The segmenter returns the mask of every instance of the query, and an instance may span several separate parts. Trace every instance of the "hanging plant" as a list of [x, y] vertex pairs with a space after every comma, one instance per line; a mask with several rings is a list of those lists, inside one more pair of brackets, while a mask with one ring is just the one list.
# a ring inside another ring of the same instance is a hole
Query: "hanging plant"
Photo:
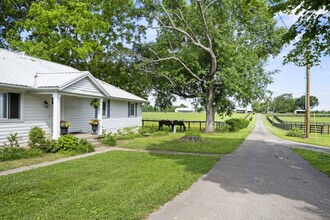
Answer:
[[93, 99], [90, 104], [92, 107], [97, 108], [100, 106], [100, 100], [98, 99]]

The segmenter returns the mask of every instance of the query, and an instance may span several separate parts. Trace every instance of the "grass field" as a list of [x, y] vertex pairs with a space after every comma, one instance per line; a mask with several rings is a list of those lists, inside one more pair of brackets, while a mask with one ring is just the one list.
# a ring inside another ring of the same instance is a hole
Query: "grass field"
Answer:
[[[200, 130], [200, 127], [202, 131], [205, 130], [205, 122], [206, 118], [205, 113], [180, 113], [170, 112], [166, 113], [162, 112], [143, 112], [142, 114], [142, 118], [146, 120], [146, 119], [153, 120], [163, 120], [161, 119], [168, 120], [174, 120], [195, 121], [204, 121], [201, 123], [196, 122], [194, 123], [190, 123], [190, 130]], [[219, 121], [223, 122], [228, 119], [231, 118], [243, 118], [249, 114], [234, 114], [230, 116], [221, 117], [218, 115], [215, 116], [215, 121]], [[146, 126], [154, 126], [158, 127], [158, 122], [144, 122], [145, 127]], [[185, 123], [186, 127], [188, 127], [188, 123]]]
[[[144, 119], [161, 120], [159, 119], [178, 120], [196, 120], [194, 121], [206, 120], [206, 114], [204, 113], [187, 113], [177, 112], [179, 113], [174, 112], [170, 112], [166, 113], [162, 112], [143, 112], [142, 114], [142, 118]], [[223, 121], [230, 118], [243, 118], [248, 114], [234, 114], [231, 116], [227, 116], [223, 117], [223, 118], [216, 114], [215, 117], [215, 121]]]
[[330, 154], [329, 154], [318, 152], [307, 150], [294, 148], [293, 151], [295, 152], [308, 162], [309, 164], [320, 171], [324, 173], [328, 176], [330, 177]]
[[[149, 153], [113, 151], [110, 152], [45, 167], [5, 176], [0, 176], [0, 203], [6, 205], [0, 206], [0, 219], [144, 219], [152, 212], [168, 201], [172, 200], [175, 196], [187, 189], [199, 178], [210, 170], [220, 158], [220, 156], [210, 156], [173, 155]], [[153, 136], [122, 141], [118, 141], [119, 146], [135, 148], [170, 150], [184, 152], [206, 152], [222, 154], [233, 152], [244, 140], [254, 126], [255, 118], [248, 128], [238, 132], [226, 133], [202, 134], [203, 141], [199, 143], [191, 143], [177, 140], [184, 134], [180, 133], [163, 136]]]
[[171, 134], [166, 136], [162, 136], [146, 138], [139, 138], [128, 140], [118, 142], [118, 146], [121, 147], [137, 149], [152, 149], [173, 151], [186, 152], [206, 153], [210, 153], [225, 154], [233, 152], [245, 139], [249, 134], [254, 127], [256, 121], [256, 117], [253, 118], [248, 127], [242, 130], [236, 132], [216, 133], [209, 134], [205, 133], [201, 133], [202, 140], [201, 142], [193, 143], [182, 141], [179, 139], [184, 135], [183, 133]]
[[[280, 119], [284, 121], [291, 122], [304, 122], [304, 118], [303, 116], [297, 117], [291, 117], [283, 116], [279, 116]], [[315, 121], [313, 115], [311, 115], [310, 122], [312, 125], [314, 122], [323, 123], [329, 123], [330, 125], [330, 118], [324, 117], [315, 117]]]
[[117, 151], [102, 154], [20, 173], [0, 177], [0, 204], [0, 219], [143, 219], [150, 213], [182, 191], [186, 190], [200, 177], [212, 168], [220, 157], [207, 157], [180, 155], [171, 155], [128, 152], [121, 152]]
[[47, 153], [49, 154], [45, 154], [39, 157], [32, 158], [20, 159], [8, 161], [1, 161], [0, 164], [0, 171], [2, 171], [16, 168], [24, 166], [27, 166], [44, 162], [51, 161], [59, 159], [66, 157], [68, 157], [68, 155], [66, 155], [58, 153]]
[[296, 137], [292, 137], [286, 136], [286, 135], [288, 131], [286, 130], [281, 129], [271, 125], [268, 120], [267, 120], [265, 115], [262, 115], [263, 122], [266, 127], [275, 135], [281, 138], [288, 140], [304, 143], [316, 145], [330, 147], [330, 135], [328, 134], [317, 134], [311, 133], [309, 139], [300, 138]]

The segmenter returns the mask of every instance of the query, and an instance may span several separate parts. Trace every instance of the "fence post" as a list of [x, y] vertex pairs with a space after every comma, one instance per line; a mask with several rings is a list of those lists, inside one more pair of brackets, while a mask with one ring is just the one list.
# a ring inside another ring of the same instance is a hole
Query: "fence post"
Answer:
[[200, 123], [200, 132], [202, 130], [201, 126], [202, 122], [198, 122]]

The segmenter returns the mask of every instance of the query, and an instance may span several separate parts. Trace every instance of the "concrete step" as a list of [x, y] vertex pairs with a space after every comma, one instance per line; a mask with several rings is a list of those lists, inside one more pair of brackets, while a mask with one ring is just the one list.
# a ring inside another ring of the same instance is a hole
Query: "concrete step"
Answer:
[[80, 139], [85, 139], [95, 146], [95, 147], [99, 147], [103, 144], [100, 141], [100, 136], [98, 135], [94, 135], [90, 133], [79, 133], [75, 134], [72, 134], [75, 136]]

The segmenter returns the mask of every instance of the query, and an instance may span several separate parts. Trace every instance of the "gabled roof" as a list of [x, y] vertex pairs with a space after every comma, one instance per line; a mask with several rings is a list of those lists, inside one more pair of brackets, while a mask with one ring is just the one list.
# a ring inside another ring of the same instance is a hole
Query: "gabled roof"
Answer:
[[145, 102], [148, 101], [135, 95], [120, 89], [96, 78], [92, 76], [92, 74], [87, 71], [80, 71], [74, 68], [60, 64], [36, 58], [19, 53], [9, 51], [0, 48], [0, 83], [9, 86], [18, 86], [25, 87], [37, 90], [42, 90], [53, 89], [61, 90], [72, 84], [84, 79], [87, 78], [97, 87], [104, 96], [110, 98]]
[[136, 101], [146, 102], [148, 101], [144, 99], [137, 96], [133, 94], [123, 90], [119, 88], [105, 82], [101, 80], [97, 79], [97, 80], [99, 83], [105, 90], [109, 95], [109, 98], [118, 99], [122, 99]]

